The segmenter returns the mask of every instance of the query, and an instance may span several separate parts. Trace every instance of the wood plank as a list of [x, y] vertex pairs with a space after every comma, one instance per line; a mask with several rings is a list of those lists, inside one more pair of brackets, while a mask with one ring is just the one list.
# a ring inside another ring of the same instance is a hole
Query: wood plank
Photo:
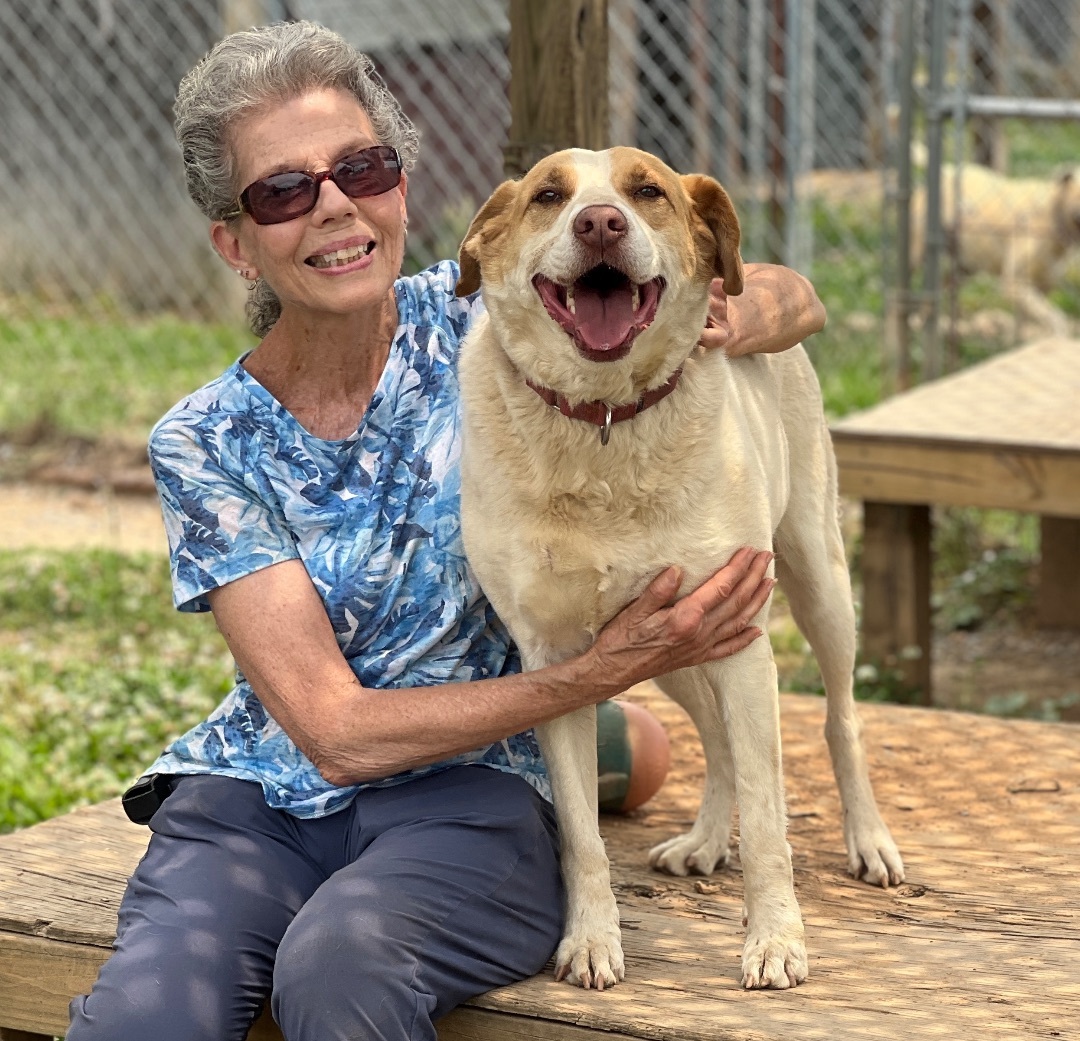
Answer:
[[63, 1035], [68, 1027], [68, 1004], [73, 996], [88, 991], [109, 951], [102, 948], [0, 932], [0, 1023], [7, 1029]]
[[[0, 1041], [20, 1041], [20, 1032], [30, 1030], [29, 1038], [62, 1036], [68, 1028], [68, 1004], [74, 995], [88, 992], [110, 951], [106, 948], [79, 943], [68, 943], [36, 937], [0, 932], [0, 1020], [5, 1024], [0, 1033]], [[281, 1034], [267, 1012], [250, 1031], [248, 1041], [282, 1041]]]
[[863, 509], [863, 539], [860, 568], [862, 578], [861, 659], [880, 668], [898, 673], [906, 690], [922, 704], [931, 704], [931, 623], [930, 600], [931, 564], [931, 523], [929, 507], [875, 502], [865, 502]]
[[914, 436], [962, 445], [1000, 449], [1080, 451], [1080, 364], [1080, 340], [1051, 338], [997, 355], [987, 361], [904, 392], [855, 415], [843, 418], [833, 428], [840, 433], [888, 440]]
[[[438, 1041], [595, 1041], [597, 1035], [594, 1031], [569, 1023], [505, 1013], [467, 1006], [463, 1006], [442, 1019], [438, 1025]], [[633, 1041], [632, 1035], [604, 1032], [604, 1041]]]
[[1041, 520], [1041, 547], [1039, 573], [1038, 619], [1040, 626], [1080, 629], [1080, 519], [1043, 516]]
[[1075, 451], [998, 448], [937, 442], [914, 435], [863, 434], [834, 426], [832, 435], [839, 471], [840, 493], [853, 498], [883, 502], [1009, 509], [1046, 515], [1080, 516], [1080, 440]]
[[[1080, 990], [1073, 969], [1080, 933], [1080, 760], [1075, 726], [1010, 721], [887, 705], [861, 705], [867, 751], [879, 802], [905, 856], [909, 881], [891, 892], [872, 889], [847, 877], [838, 800], [822, 735], [825, 703], [816, 697], [782, 696], [782, 731], [796, 888], [806, 921], [811, 977], [792, 992], [746, 993], [738, 985], [742, 880], [739, 863], [706, 879], [664, 877], [646, 869], [646, 849], [692, 823], [702, 782], [702, 759], [690, 725], [678, 707], [648, 691], [633, 696], [652, 707], [673, 737], [673, 770], [656, 799], [626, 818], [605, 818], [602, 825], [625, 929], [628, 982], [602, 995], [555, 983], [548, 974], [483, 996], [445, 1020], [443, 1041], [539, 1038], [543, 1041], [584, 1041], [585, 1032], [654, 1041], [775, 1041], [790, 1037], [858, 1041], [871, 1037], [953, 1038], [977, 1032], [981, 1040], [1069, 1037], [1080, 1017]], [[148, 832], [123, 823], [115, 804], [105, 804], [0, 839], [0, 1025], [16, 1029], [62, 1029], [68, 997], [87, 987], [111, 940], [116, 898]], [[85, 935], [88, 942], [49, 940], [42, 935]], [[101, 909], [92, 898], [97, 887], [111, 907]], [[101, 931], [88, 937], [87, 915]], [[106, 852], [85, 861], [96, 846]]]
[[511, 0], [510, 64], [513, 71], [510, 84], [511, 124], [504, 160], [507, 177], [519, 177], [540, 158], [556, 150], [571, 147], [603, 149], [609, 144], [607, 0]]

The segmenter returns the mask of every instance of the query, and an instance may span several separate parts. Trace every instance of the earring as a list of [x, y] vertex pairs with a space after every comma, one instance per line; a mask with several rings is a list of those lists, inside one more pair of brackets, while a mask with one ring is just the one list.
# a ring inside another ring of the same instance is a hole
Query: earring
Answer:
[[257, 276], [253, 281], [251, 278], [250, 271], [246, 269], [234, 269], [239, 276], [248, 281], [247, 291], [251, 292], [255, 290], [259, 280]]
[[403, 219], [403, 236], [406, 240], [408, 236], [408, 217], [406, 214]]

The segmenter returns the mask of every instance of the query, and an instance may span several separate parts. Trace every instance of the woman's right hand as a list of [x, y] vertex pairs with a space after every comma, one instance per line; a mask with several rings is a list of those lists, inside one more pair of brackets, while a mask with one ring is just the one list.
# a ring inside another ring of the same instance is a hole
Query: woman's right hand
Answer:
[[736, 552], [729, 562], [682, 599], [674, 600], [682, 579], [679, 569], [671, 566], [655, 578], [639, 597], [628, 605], [604, 627], [590, 651], [599, 676], [604, 678], [604, 687], [617, 686], [620, 691], [642, 680], [666, 674], [677, 669], [725, 658], [752, 644], [763, 632], [749, 623], [765, 605], [776, 581], [766, 575], [774, 554], [745, 547]]

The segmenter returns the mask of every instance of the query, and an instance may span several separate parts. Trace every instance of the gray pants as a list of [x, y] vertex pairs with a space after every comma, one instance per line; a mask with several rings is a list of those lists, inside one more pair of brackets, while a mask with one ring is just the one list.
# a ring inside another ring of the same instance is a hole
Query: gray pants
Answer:
[[435, 1039], [434, 1021], [471, 996], [531, 975], [542, 968], [559, 940], [563, 908], [554, 812], [521, 777], [469, 765], [389, 788], [364, 790], [349, 808], [327, 817], [304, 821], [266, 806], [259, 785], [222, 777], [183, 777], [150, 822], [153, 836], [122, 901], [115, 949], [89, 995], [72, 1001], [69, 1041], [241, 1041], [267, 999], [287, 1041]]

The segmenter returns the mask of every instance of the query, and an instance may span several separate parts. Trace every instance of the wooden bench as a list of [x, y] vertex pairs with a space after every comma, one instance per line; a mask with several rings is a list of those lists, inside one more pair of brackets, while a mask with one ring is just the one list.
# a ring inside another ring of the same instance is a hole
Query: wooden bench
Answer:
[[1018, 348], [956, 374], [913, 389], [832, 425], [841, 493], [864, 503], [862, 646], [865, 658], [898, 667], [909, 685], [921, 689], [928, 703], [931, 690], [931, 505], [995, 508], [1035, 513], [1041, 516], [1041, 556], [1039, 618], [1042, 625], [1080, 629], [1080, 340], [1054, 338]]
[[[1076, 1038], [1080, 1032], [1080, 990], [1075, 967], [1080, 938], [1080, 730], [1068, 724], [1017, 722], [895, 706], [862, 705], [867, 745], [879, 801], [905, 856], [909, 881], [893, 891], [874, 890], [846, 876], [838, 803], [822, 735], [824, 704], [816, 697], [785, 695], [782, 700], [784, 749], [796, 884], [806, 923], [811, 973], [808, 983], [789, 992], [743, 992], [737, 982], [741, 949], [741, 876], [737, 868], [703, 878], [675, 879], [643, 868], [646, 848], [692, 822], [703, 772], [698, 746], [683, 712], [659, 696], [638, 690], [672, 733], [676, 760], [669, 781], [651, 804], [628, 817], [603, 821], [624, 925], [629, 980], [608, 993], [584, 992], [544, 975], [481, 997], [441, 1021], [440, 1041], [590, 1041], [687, 1041], [892, 1038]], [[37, 1041], [64, 1032], [70, 996], [88, 989], [111, 944], [119, 897], [149, 833], [127, 822], [114, 800], [0, 838], [0, 1040]], [[281, 1038], [266, 1016], [249, 1035], [258, 1041]]]

